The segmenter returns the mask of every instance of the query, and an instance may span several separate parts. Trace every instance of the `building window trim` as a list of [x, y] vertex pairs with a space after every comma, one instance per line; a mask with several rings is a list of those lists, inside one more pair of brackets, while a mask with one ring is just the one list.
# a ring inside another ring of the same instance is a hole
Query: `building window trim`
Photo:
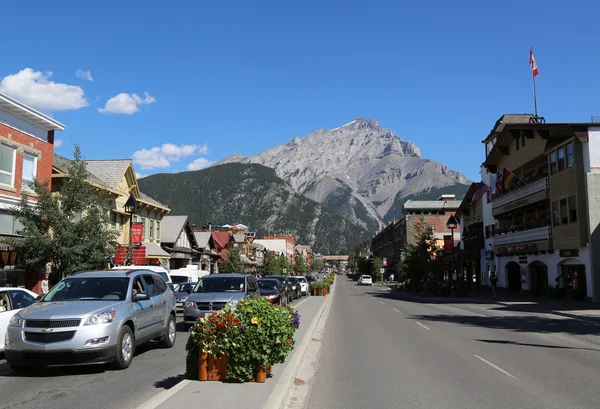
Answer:
[[12, 167], [11, 172], [6, 171], [4, 170], [0, 170], [0, 175], [10, 176], [11, 180], [11, 184], [5, 184], [7, 183], [0, 182], [0, 186], [8, 186], [14, 189], [15, 183], [16, 161], [16, 155], [17, 151], [16, 149], [12, 147], [2, 143], [1, 145], [0, 143], [0, 149], [4, 149], [11, 152], [12, 154]]
[[[21, 175], [22, 183], [21, 190], [33, 191], [32, 187], [29, 185], [37, 178], [38, 157], [34, 155], [28, 153], [24, 153], [23, 155], [22, 176]], [[24, 165], [26, 158], [33, 159], [33, 171], [31, 176], [31, 180], [27, 179], [26, 178], [24, 173], [25, 169]]]

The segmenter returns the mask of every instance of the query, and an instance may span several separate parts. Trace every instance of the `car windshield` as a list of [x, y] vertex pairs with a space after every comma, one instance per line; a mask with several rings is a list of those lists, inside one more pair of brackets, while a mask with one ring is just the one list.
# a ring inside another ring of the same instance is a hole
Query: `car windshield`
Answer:
[[191, 291], [193, 285], [190, 283], [182, 283], [176, 285], [174, 291], [177, 292], [187, 292]]
[[226, 292], [243, 292], [245, 288], [245, 277], [216, 277], [204, 277], [199, 280], [194, 290], [194, 293], [203, 293]]
[[183, 283], [188, 281], [188, 277], [187, 276], [183, 276], [173, 275], [171, 277], [173, 283], [177, 284], [178, 283]]
[[278, 281], [274, 280], [259, 280], [258, 282], [260, 290], [261, 289], [266, 290], [270, 290], [277, 289], [278, 285]]
[[71, 277], [60, 282], [55, 286], [43, 297], [42, 302], [63, 301], [105, 301], [109, 300], [118, 301], [124, 301], [127, 293], [129, 278], [125, 277]]

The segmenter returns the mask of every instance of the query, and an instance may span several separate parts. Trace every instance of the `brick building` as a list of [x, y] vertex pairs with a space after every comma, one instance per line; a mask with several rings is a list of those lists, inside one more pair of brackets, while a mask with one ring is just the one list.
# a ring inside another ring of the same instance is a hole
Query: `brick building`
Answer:
[[[52, 171], [54, 135], [55, 130], [65, 130], [65, 125], [27, 106], [4, 94], [0, 93], [0, 285], [25, 286], [36, 291], [38, 285], [40, 272], [28, 272], [16, 270], [17, 255], [6, 244], [2, 244], [2, 238], [19, 236], [20, 224], [11, 214], [9, 209], [15, 206], [19, 206], [23, 193], [29, 190], [28, 182], [35, 180], [47, 183], [50, 188], [52, 177]], [[34, 204], [37, 199], [30, 197], [30, 203]]]

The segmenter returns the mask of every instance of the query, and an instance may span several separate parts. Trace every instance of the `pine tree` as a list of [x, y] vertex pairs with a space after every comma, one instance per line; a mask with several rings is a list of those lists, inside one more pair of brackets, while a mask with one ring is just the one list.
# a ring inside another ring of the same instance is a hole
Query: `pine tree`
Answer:
[[304, 261], [304, 259], [302, 255], [298, 254], [296, 257], [296, 262], [294, 267], [294, 271], [299, 275], [303, 275], [306, 273], [307, 267]]
[[245, 267], [241, 258], [241, 246], [234, 246], [228, 253], [225, 262], [219, 268], [222, 273], [241, 273], [245, 272]]

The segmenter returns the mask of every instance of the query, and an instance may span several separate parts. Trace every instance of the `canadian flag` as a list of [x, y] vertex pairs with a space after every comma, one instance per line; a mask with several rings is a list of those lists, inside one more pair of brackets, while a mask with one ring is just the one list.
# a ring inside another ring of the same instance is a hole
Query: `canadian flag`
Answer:
[[534, 77], [538, 75], [539, 71], [533, 55], [532, 49], [530, 49], [530, 63], [532, 70], [533, 75]]

